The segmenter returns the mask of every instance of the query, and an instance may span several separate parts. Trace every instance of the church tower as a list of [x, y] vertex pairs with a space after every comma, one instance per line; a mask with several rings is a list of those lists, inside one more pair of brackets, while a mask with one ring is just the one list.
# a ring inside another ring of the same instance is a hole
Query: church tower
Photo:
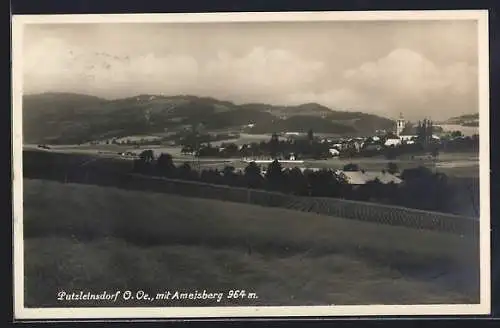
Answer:
[[400, 113], [400, 116], [398, 120], [397, 119], [396, 130], [396, 135], [399, 137], [403, 131], [406, 124], [406, 122], [403, 117], [402, 113]]

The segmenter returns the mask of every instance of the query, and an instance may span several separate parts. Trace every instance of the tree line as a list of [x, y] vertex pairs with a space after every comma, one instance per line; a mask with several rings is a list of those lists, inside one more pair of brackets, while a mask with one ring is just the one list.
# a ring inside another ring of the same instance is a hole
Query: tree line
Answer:
[[[436, 173], [424, 167], [418, 167], [404, 170], [399, 174], [404, 183], [400, 184], [390, 183], [384, 184], [377, 180], [371, 181], [361, 185], [353, 185], [348, 183], [344, 176], [328, 169], [314, 171], [306, 169], [302, 170], [296, 167], [292, 168], [283, 168], [277, 159], [269, 164], [263, 175], [259, 166], [254, 162], [250, 162], [242, 171], [238, 171], [232, 166], [226, 166], [222, 169], [208, 169], [196, 170], [187, 162], [176, 166], [171, 155], [164, 153], [155, 159], [152, 151], [144, 151], [134, 163], [133, 172], [143, 174], [183, 180], [204, 182], [206, 183], [265, 190], [300, 196], [330, 197], [395, 205], [424, 210], [447, 212], [453, 212], [453, 201], [455, 190], [444, 173]], [[395, 163], [389, 163], [385, 171], [389, 173], [396, 173], [400, 170]], [[344, 167], [344, 171], [361, 171], [357, 164], [349, 164]]]

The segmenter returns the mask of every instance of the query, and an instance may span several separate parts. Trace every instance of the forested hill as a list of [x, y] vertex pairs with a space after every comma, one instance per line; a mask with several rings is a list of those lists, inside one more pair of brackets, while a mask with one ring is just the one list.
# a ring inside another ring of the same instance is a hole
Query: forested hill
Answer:
[[393, 128], [394, 122], [389, 119], [367, 113], [334, 110], [315, 103], [311, 103], [295, 106], [278, 106], [258, 103], [238, 105], [228, 101], [223, 101], [211, 98], [186, 95], [172, 96], [145, 95], [113, 100], [108, 100], [92, 96], [67, 93], [46, 93], [23, 96], [23, 130], [25, 143], [77, 143], [104, 138], [117, 137], [135, 134], [150, 134], [179, 129], [188, 126], [201, 124], [207, 130], [238, 129], [248, 125], [247, 132], [252, 133], [291, 132], [304, 132], [311, 129], [318, 133], [327, 133], [343, 135], [371, 134], [378, 130]]

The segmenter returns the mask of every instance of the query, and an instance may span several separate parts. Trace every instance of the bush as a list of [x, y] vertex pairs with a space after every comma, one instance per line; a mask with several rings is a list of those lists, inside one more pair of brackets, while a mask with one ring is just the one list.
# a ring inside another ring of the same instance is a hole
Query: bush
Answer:
[[157, 170], [160, 175], [168, 177], [171, 177], [175, 175], [176, 169], [175, 165], [174, 165], [172, 156], [170, 154], [162, 153], [158, 158], [156, 164]]
[[356, 164], [351, 163], [349, 164], [348, 164], [343, 167], [343, 171], [359, 171], [360, 169], [358, 165]]
[[387, 172], [391, 174], [394, 174], [399, 172], [399, 168], [398, 168], [397, 164], [393, 163], [394, 162], [389, 162], [387, 166]]

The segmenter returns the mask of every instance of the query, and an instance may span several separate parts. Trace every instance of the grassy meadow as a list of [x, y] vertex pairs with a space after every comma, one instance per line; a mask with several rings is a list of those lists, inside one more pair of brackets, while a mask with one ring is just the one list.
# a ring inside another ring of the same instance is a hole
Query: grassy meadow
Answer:
[[[66, 184], [41, 180], [24, 180], [24, 233], [25, 307], [99, 306], [152, 306], [282, 305], [479, 303], [479, 260], [478, 241], [469, 237], [383, 225], [281, 209], [161, 194], [130, 191], [86, 185]], [[222, 300], [219, 304], [212, 301], [160, 301], [146, 304], [138, 301], [107, 303], [103, 301], [61, 302], [56, 299], [59, 291], [90, 291], [98, 293], [108, 291], [143, 290], [153, 295], [167, 290], [192, 291], [205, 289], [209, 292], [226, 292], [234, 288], [257, 293], [259, 299]]]

